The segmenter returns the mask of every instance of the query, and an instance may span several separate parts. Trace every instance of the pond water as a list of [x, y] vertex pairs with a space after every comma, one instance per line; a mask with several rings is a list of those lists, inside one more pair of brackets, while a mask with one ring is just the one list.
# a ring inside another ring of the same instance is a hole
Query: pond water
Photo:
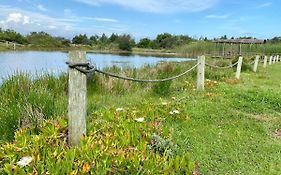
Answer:
[[[67, 71], [67, 66], [65, 63], [68, 58], [68, 53], [64, 52], [47, 52], [29, 51], [19, 52], [0, 52], [0, 75], [1, 81], [9, 76], [14, 74], [18, 72], [24, 72], [33, 75], [39, 75], [43, 73], [50, 73], [56, 75]], [[130, 67], [135, 68], [140, 68], [146, 65], [154, 65], [161, 62], [177, 62], [188, 61], [193, 60], [188, 58], [168, 58], [148, 56], [133, 55], [125, 56], [108, 54], [104, 54], [88, 53], [87, 58], [90, 62], [94, 64], [100, 69], [108, 67], [116, 66], [122, 68]]]

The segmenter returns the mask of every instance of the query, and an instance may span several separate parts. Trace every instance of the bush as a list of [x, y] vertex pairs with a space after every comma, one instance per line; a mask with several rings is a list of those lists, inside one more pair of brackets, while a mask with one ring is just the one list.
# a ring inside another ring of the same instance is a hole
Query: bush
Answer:
[[123, 36], [119, 36], [118, 41], [118, 45], [120, 50], [128, 51], [132, 51], [132, 48], [134, 44], [134, 41], [132, 40], [130, 35], [121, 35]]

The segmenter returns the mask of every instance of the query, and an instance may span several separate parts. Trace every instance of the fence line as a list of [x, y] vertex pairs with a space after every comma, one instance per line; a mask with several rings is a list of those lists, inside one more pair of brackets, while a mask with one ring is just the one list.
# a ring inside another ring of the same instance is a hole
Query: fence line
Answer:
[[[96, 72], [108, 76], [124, 80], [136, 82], [151, 83], [163, 82], [168, 81], [174, 80], [183, 76], [196, 69], [197, 67], [197, 90], [201, 91], [204, 90], [205, 76], [205, 67], [208, 66], [212, 68], [219, 69], [230, 69], [237, 65], [236, 71], [235, 78], [239, 80], [240, 78], [241, 70], [243, 62], [243, 58], [244, 57], [240, 56], [237, 62], [226, 67], [222, 67], [210, 64], [205, 62], [205, 56], [199, 56], [196, 64], [189, 69], [180, 74], [168, 78], [156, 80], [145, 80], [128, 77], [124, 76], [120, 76], [115, 74], [106, 72], [99, 70], [93, 65], [87, 62], [86, 61], [86, 52], [74, 51], [70, 51], [69, 56], [69, 62], [67, 62], [69, 69], [69, 99], [68, 108], [69, 130], [69, 144], [72, 146], [78, 146], [81, 140], [86, 134], [86, 125], [87, 93], [86, 74]], [[269, 56], [269, 65], [271, 65], [281, 61], [279, 55]], [[252, 64], [253, 64], [253, 72], [257, 72], [260, 58], [257, 54], [256, 57]], [[268, 57], [264, 55], [263, 66], [266, 69], [268, 61]]]
[[205, 63], [205, 65], [212, 68], [221, 69], [228, 69], [232, 68], [238, 64], [238, 60], [237, 62], [228, 66], [222, 67], [214, 65], [207, 63]]

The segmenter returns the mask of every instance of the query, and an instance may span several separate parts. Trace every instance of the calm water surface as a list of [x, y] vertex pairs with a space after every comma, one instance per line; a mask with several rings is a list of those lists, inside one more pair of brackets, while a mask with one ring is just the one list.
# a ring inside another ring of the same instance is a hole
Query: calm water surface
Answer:
[[[67, 61], [68, 53], [60, 52], [43, 52], [27, 51], [22, 52], [0, 52], [0, 76], [2, 80], [18, 72], [24, 72], [28, 73], [32, 75], [36, 75], [44, 73], [51, 73], [57, 75], [63, 72], [67, 72], [67, 67], [65, 63]], [[108, 54], [98, 54], [88, 53], [86, 58], [92, 62], [100, 69], [107, 67], [117, 66], [121, 68], [131, 67], [135, 68], [139, 68], [145, 65], [154, 65], [161, 62], [176, 62], [189, 61], [192, 59], [184, 58], [164, 58], [149, 56], [142, 56], [136, 55], [124, 56]]]

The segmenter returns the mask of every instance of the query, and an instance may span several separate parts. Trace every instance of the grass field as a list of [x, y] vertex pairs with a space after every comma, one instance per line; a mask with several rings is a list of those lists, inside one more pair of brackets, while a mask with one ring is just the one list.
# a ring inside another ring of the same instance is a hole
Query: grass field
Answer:
[[[108, 78], [95, 74], [88, 82], [88, 127], [87, 136], [79, 149], [70, 149], [67, 144], [67, 123], [66, 118], [67, 110], [67, 79], [66, 74], [58, 78], [50, 76], [44, 76], [32, 82], [28, 76], [22, 75], [11, 78], [2, 85], [0, 93], [1, 98], [0, 117], [0, 133], [2, 141], [0, 152], [0, 173], [7, 173], [20, 174], [26, 172], [32, 173], [71, 174], [81, 174], [91, 172], [95, 174], [188, 174], [192, 173], [197, 174], [261, 174], [276, 175], [281, 174], [281, 158], [280, 154], [281, 138], [281, 85], [280, 74], [281, 64], [277, 63], [265, 69], [260, 66], [257, 74], [250, 71], [243, 71], [240, 82], [234, 79], [234, 70], [221, 71], [206, 69], [206, 89], [203, 93], [195, 90], [196, 70], [186, 76], [170, 83], [149, 85], [126, 82]], [[108, 69], [108, 71], [135, 77], [146, 78], [163, 78], [183, 71], [190, 67], [192, 63], [181, 64], [171, 63], [152, 67], [148, 66], [139, 70], [121, 70], [117, 68]], [[33, 157], [33, 162], [22, 169], [15, 164], [21, 157], [29, 155]], [[219, 61], [215, 63], [221, 65], [230, 64], [225, 61]], [[12, 133], [19, 127], [23, 128], [16, 132], [15, 140]], [[136, 122], [137, 118], [143, 118], [144, 122]]]

